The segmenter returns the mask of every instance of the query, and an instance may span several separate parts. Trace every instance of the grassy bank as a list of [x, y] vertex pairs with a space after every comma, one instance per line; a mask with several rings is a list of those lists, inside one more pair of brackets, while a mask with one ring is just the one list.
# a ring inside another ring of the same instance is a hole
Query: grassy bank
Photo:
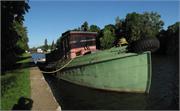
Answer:
[[25, 54], [23, 56], [22, 54], [23, 60], [18, 61], [17, 63], [21, 63], [21, 66], [17, 69], [10, 71], [6, 72], [5, 74], [1, 75], [1, 109], [6, 110], [10, 110], [18, 101], [20, 97], [25, 97], [30, 98], [30, 85], [29, 72], [29, 68], [24, 68], [23, 66], [27, 65], [30, 61], [29, 55]]

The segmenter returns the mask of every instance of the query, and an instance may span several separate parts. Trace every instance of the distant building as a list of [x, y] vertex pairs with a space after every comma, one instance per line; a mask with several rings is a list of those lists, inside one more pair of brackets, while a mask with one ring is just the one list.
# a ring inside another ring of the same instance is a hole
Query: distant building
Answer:
[[43, 53], [43, 50], [39, 48], [37, 49], [37, 53]]
[[51, 49], [48, 49], [47, 52], [51, 52]]
[[97, 32], [91, 32], [75, 31], [68, 31], [64, 33], [63, 32], [61, 39], [61, 47], [60, 51], [61, 50], [64, 57], [69, 58], [75, 58], [75, 57], [80, 55], [84, 55], [88, 53], [90, 53], [94, 51], [96, 51], [96, 40]]

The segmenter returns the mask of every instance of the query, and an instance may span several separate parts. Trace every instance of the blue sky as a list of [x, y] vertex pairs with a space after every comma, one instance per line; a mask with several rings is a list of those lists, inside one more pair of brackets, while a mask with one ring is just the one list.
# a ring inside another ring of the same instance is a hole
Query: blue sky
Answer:
[[129, 13], [135, 12], [142, 13], [146, 11], [152, 11], [157, 12], [161, 15], [161, 19], [165, 22], [164, 29], [178, 21], [180, 21], [179, 14], [180, 1], [145, 1], [119, 1], [85, 1], [87, 2], [79, 1], [59, 1], [55, 0], [57, 1], [29, 1], [30, 9], [28, 13], [26, 13], [24, 23], [28, 30], [29, 44], [30, 48], [34, 46], [39, 46], [44, 44], [44, 41], [46, 37], [48, 41], [48, 44], [51, 44], [53, 40], [56, 41], [61, 35], [61, 34], [69, 29], [73, 29], [79, 27], [85, 21], [87, 21], [89, 25], [95, 24], [101, 28], [108, 24], [113, 24], [115, 23], [115, 19], [118, 15], [121, 18], [125, 18], [125, 16]]

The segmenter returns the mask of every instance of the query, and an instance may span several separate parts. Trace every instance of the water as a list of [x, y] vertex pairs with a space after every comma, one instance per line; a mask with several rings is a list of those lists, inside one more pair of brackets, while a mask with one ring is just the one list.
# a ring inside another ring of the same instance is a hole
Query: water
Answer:
[[41, 53], [33, 53], [32, 55], [32, 59], [36, 64], [38, 60], [45, 58], [45, 54]]
[[150, 92], [149, 94], [124, 93], [109, 92], [105, 91], [97, 90], [72, 84], [65, 81], [59, 79], [53, 76], [46, 74], [44, 74], [45, 78], [49, 84], [55, 97], [57, 101], [61, 106], [62, 110], [92, 110], [96, 109], [103, 110], [139, 110], [143, 109], [144, 110], [148, 109], [152, 110], [157, 109], [155, 110], [162, 109], [160, 110], [171, 109], [178, 109], [179, 101], [178, 103], [179, 97], [178, 93], [179, 89], [178, 60], [177, 60], [173, 57], [154, 55], [152, 55], [152, 78]]

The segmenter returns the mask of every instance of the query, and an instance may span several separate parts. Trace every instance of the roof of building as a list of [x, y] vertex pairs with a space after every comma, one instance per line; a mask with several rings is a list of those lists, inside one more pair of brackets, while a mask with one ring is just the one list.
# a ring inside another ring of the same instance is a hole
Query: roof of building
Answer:
[[85, 31], [67, 31], [63, 33], [62, 32], [62, 36], [65, 36], [67, 34], [71, 34], [74, 33], [72, 34], [76, 33], [87, 34], [97, 34], [97, 32], [93, 32]]

